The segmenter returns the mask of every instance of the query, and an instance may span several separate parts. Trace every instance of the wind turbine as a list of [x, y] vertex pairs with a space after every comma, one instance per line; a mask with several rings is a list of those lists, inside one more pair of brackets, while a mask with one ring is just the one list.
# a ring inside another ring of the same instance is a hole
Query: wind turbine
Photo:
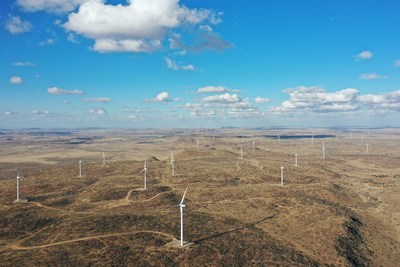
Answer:
[[180, 243], [182, 247], [183, 245], [183, 235], [184, 231], [183, 222], [183, 208], [185, 208], [185, 204], [183, 204], [184, 199], [188, 188], [188, 186], [187, 186], [182, 198], [181, 202], [176, 206], [179, 206], [180, 210], [181, 218], [181, 238]]
[[172, 177], [174, 174], [174, 164], [175, 160], [174, 162], [173, 152], [171, 150], [170, 155], [170, 162], [172, 170]]
[[80, 160], [79, 163], [79, 177], [82, 177], [82, 160]]
[[199, 140], [200, 139], [196, 138], [197, 146], [198, 151], [199, 149]]
[[366, 153], [369, 153], [369, 144], [366, 144]]
[[143, 170], [139, 172], [139, 174], [143, 172], [144, 172], [144, 190], [148, 189], [147, 188], [147, 171], [148, 173], [147, 166], [147, 161], [145, 158], [144, 166]]
[[323, 141], [322, 153], [323, 151], [323, 159], [325, 159], [325, 146]]
[[103, 161], [103, 165], [101, 166], [105, 167], [105, 160], [106, 162], [105, 156], [105, 152], [103, 152], [102, 157]]
[[256, 145], [255, 146], [255, 141], [252, 141], [253, 151], [255, 151]]
[[295, 165], [297, 168], [298, 164], [297, 165], [298, 162], [298, 155], [296, 151], [295, 153]]
[[240, 154], [240, 158], [243, 159], [243, 147], [242, 146], [240, 147], [241, 151]]
[[277, 135], [278, 141], [280, 144], [280, 135]]
[[283, 172], [284, 168], [282, 162], [281, 163], [281, 186], [283, 186]]
[[17, 197], [16, 201], [19, 202], [20, 200], [20, 170], [18, 170], [17, 177], [16, 176], [17, 180]]
[[237, 146], [240, 147], [240, 139], [238, 137], [237, 142]]

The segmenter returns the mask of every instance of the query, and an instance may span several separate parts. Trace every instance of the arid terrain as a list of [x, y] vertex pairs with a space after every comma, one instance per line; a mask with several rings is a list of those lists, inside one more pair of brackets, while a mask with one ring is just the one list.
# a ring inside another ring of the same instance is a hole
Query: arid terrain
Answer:
[[[33, 129], [17, 131], [0, 130], [0, 266], [326, 266], [398, 266], [400, 260], [400, 129], [337, 130], [313, 129], [314, 139], [311, 130], [217, 129], [134, 130], [118, 129], [47, 130]], [[184, 214], [184, 234], [185, 246], [180, 247], [180, 212], [178, 206], [187, 185]], [[16, 181], [18, 169], [21, 177], [21, 201], [16, 202]], [[147, 190], [143, 190], [143, 166], [146, 158], [148, 169]], [[170, 151], [174, 154], [175, 172], [172, 176], [170, 160]], [[283, 167], [284, 183], [281, 187], [281, 162]], [[82, 178], [77, 163], [82, 160]], [[103, 151], [106, 156], [105, 167], [102, 160]], [[299, 165], [295, 167], [295, 152]], [[323, 142], [326, 150], [323, 158]]]

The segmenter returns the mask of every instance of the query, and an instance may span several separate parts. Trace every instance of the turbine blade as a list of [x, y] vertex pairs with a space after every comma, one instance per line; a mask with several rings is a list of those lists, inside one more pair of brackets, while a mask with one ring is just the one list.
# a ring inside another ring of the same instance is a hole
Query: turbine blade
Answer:
[[182, 198], [181, 203], [180, 201], [180, 206], [183, 202], [185, 197], [188, 187], [189, 186], [187, 186]]
[[139, 174], [143, 172], [144, 171], [146, 170], [144, 169], [140, 171]]

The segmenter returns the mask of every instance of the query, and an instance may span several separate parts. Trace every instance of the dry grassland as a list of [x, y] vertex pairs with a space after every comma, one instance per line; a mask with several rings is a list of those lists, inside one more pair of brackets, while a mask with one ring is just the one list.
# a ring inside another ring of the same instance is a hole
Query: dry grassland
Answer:
[[[239, 130], [231, 129], [209, 130], [94, 130], [37, 131], [3, 131], [0, 135], [0, 258], [1, 266], [262, 266], [397, 266], [400, 261], [400, 140], [399, 130], [391, 129], [346, 132], [322, 130], [316, 133], [313, 144], [310, 130]], [[175, 245], [180, 236], [180, 216], [178, 204], [187, 185], [189, 186], [184, 213], [185, 239], [190, 244], [182, 248]], [[21, 198], [27, 201], [16, 202], [16, 168], [21, 168]], [[143, 186], [143, 159], [148, 159], [148, 190], [140, 190]], [[170, 150], [175, 152], [175, 176], [171, 175], [169, 160]], [[284, 165], [284, 186], [280, 186], [280, 163]], [[83, 160], [83, 177], [78, 177], [78, 160]], [[325, 142], [326, 159], [322, 159], [322, 142]], [[106, 154], [106, 166], [102, 167], [102, 152]], [[298, 166], [294, 166], [294, 152], [298, 153]], [[238, 142], [245, 153], [241, 160]], [[198, 137], [200, 149], [195, 146]], [[253, 140], [257, 147], [253, 151]]]

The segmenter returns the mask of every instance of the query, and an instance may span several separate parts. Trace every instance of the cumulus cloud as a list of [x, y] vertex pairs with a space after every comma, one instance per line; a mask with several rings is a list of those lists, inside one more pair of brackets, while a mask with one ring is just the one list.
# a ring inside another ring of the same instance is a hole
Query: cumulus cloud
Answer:
[[396, 60], [395, 59], [394, 66], [396, 67], [400, 67], [400, 59]]
[[2, 113], [4, 114], [2, 115], [9, 116], [16, 114], [15, 113], [10, 111], [6, 111]]
[[169, 96], [169, 92], [165, 91], [160, 93], [154, 98], [149, 100], [144, 101], [148, 103], [155, 102], [163, 103], [172, 102], [180, 101], [180, 99], [178, 98], [170, 98]]
[[373, 53], [371, 51], [365, 50], [361, 52], [355, 56], [355, 58], [357, 61], [371, 59], [373, 57]]
[[167, 68], [175, 70], [187, 70], [194, 71], [196, 69], [194, 65], [188, 64], [190, 65], [179, 65], [174, 61], [171, 58], [165, 57], [165, 61]]
[[26, 67], [24, 66], [31, 67], [36, 66], [36, 64], [35, 63], [27, 62], [15, 62], [14, 61], [13, 66], [18, 67]]
[[31, 113], [35, 115], [41, 116], [45, 116], [50, 114], [51, 113], [47, 110], [42, 111], [38, 110], [33, 110]]
[[271, 99], [267, 98], [260, 97], [256, 97], [255, 100], [256, 103], [267, 103], [271, 102]]
[[107, 114], [107, 112], [104, 108], [98, 107], [99, 108], [94, 108], [89, 110], [88, 113], [90, 114], [99, 115], [103, 115]]
[[83, 91], [79, 90], [66, 90], [56, 87], [50, 87], [52, 88], [48, 88], [47, 92], [48, 94], [59, 95], [81, 95], [86, 94]]
[[310, 87], [301, 86], [293, 88], [290, 88], [283, 91], [289, 95], [289, 100], [283, 102], [280, 107], [272, 108], [272, 110], [277, 111], [302, 110], [306, 110], [318, 112], [331, 112], [350, 111], [358, 109], [359, 107], [356, 100], [359, 93], [357, 89], [350, 88], [331, 93], [327, 92], [323, 87], [317, 86]]
[[89, 102], [95, 102], [108, 103], [112, 101], [110, 98], [104, 97], [98, 97], [96, 98], [85, 98], [84, 101]]
[[23, 81], [21, 77], [17, 76], [12, 76], [11, 78], [10, 76], [9, 82], [12, 84], [21, 84]]
[[394, 109], [400, 109], [400, 90], [396, 90], [398, 91], [395, 91], [378, 95], [371, 94], [363, 95], [358, 97], [358, 101], [372, 108]]
[[122, 110], [122, 112], [127, 113], [139, 113], [142, 111], [139, 109], [132, 109], [126, 108]]
[[363, 74], [362, 74], [358, 77], [362, 80], [366, 80], [379, 79], [384, 79], [388, 78], [387, 76], [383, 76], [379, 75], [376, 73], [365, 73]]
[[12, 34], [17, 34], [21, 33], [28, 32], [31, 30], [32, 26], [30, 22], [22, 20], [19, 16], [10, 16], [8, 20], [5, 25], [5, 29]]
[[45, 11], [51, 13], [64, 13], [72, 11], [81, 4], [89, 0], [17, 0], [17, 4], [25, 11], [32, 12], [41, 11]]
[[209, 103], [233, 103], [238, 102], [241, 100], [238, 94], [234, 94], [224, 93], [226, 94], [208, 96], [203, 98], [202, 101], [202, 102]]
[[227, 92], [228, 90], [229, 89], [223, 86], [204, 86], [206, 87], [202, 87], [197, 90], [197, 93], [218, 93]]
[[63, 25], [66, 30], [86, 37], [95, 40], [93, 50], [101, 52], [150, 52], [161, 48], [161, 42], [167, 33], [174, 29], [187, 24], [195, 25], [205, 21], [212, 23], [217, 23], [221, 21], [218, 19], [219, 15], [212, 11], [207, 9], [190, 9], [185, 6], [180, 4], [178, 0], [142, 0], [128, 1], [127, 5], [114, 5], [108, 4], [101, 0], [91, 0], [85, 2], [79, 6], [79, 11], [69, 14], [68, 21]]

